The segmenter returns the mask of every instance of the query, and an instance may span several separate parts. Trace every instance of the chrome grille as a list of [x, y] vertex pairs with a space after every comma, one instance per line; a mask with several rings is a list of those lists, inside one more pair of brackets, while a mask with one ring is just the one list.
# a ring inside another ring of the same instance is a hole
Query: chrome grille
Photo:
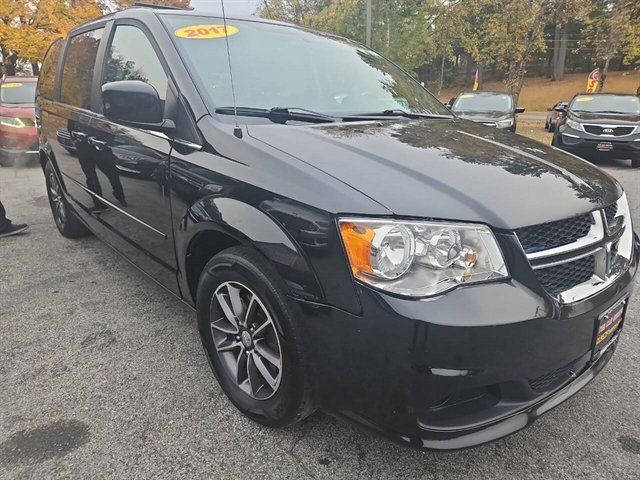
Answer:
[[[617, 202], [600, 210], [561, 221], [521, 228], [515, 231], [541, 287], [561, 303], [571, 303], [588, 297], [609, 286], [629, 268], [633, 255], [633, 233], [628, 203], [624, 194]], [[587, 230], [587, 217], [590, 225]]]
[[607, 224], [611, 224], [611, 223], [614, 219], [617, 213], [618, 207], [616, 203], [610, 205], [604, 209], [605, 216], [607, 221]]
[[537, 276], [541, 284], [550, 295], [556, 296], [589, 280], [595, 273], [596, 262], [595, 256], [591, 255], [571, 262], [564, 263], [546, 268], [540, 269], [536, 271]]
[[527, 254], [559, 247], [570, 244], [586, 236], [592, 227], [593, 221], [591, 214], [586, 214], [569, 219], [546, 223], [518, 229], [515, 232], [524, 250]]

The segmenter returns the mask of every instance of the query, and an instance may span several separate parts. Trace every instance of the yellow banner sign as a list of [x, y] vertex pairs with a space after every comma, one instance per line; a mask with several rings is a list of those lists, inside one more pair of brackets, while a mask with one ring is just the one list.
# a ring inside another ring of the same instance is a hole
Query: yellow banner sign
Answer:
[[587, 83], [587, 88], [586, 93], [594, 93], [598, 91], [600, 86], [601, 76], [600, 69], [596, 67], [589, 75]]

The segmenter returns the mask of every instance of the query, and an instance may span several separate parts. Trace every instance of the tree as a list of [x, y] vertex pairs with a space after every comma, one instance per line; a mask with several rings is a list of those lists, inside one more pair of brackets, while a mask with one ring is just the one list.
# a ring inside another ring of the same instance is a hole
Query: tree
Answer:
[[[41, 61], [49, 45], [58, 38], [64, 37], [74, 26], [102, 15], [102, 11], [98, 2], [93, 0], [0, 0], [0, 45], [5, 63], [5, 71], [10, 74], [18, 58], [31, 62], [34, 68], [34, 74], [38, 74], [38, 62]], [[7, 59], [12, 59], [12, 63], [7, 64]]]
[[584, 39], [580, 42], [580, 46], [595, 49], [596, 61], [602, 69], [602, 79], [600, 83], [600, 89], [604, 88], [607, 73], [612, 59], [618, 56], [625, 64], [640, 66], [640, 6], [636, 0], [594, 0], [595, 7], [586, 21], [586, 26], [584, 30]]

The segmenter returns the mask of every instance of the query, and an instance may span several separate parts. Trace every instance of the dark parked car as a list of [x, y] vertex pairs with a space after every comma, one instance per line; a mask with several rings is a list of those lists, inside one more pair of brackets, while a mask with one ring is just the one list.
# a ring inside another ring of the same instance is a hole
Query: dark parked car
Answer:
[[525, 109], [516, 107], [513, 96], [507, 93], [501, 92], [471, 91], [473, 92], [463, 92], [447, 104], [455, 114], [462, 118], [486, 125], [515, 132], [517, 125], [517, 114], [525, 112]]
[[559, 121], [552, 141], [552, 145], [580, 156], [596, 161], [601, 158], [618, 158], [631, 160], [632, 167], [636, 168], [640, 167], [640, 97], [628, 94], [622, 94], [601, 93], [599, 94], [580, 94], [575, 96], [566, 108], [556, 107], [559, 111], [566, 113]]
[[568, 102], [558, 102], [552, 107], [548, 109], [548, 113], [546, 117], [545, 124], [545, 129], [550, 132], [553, 132], [558, 122], [565, 114], [565, 110], [568, 105]]
[[18, 158], [38, 158], [38, 143], [35, 119], [35, 93], [37, 77], [6, 77], [0, 81], [0, 159], [5, 158], [11, 163]]
[[479, 444], [516, 432], [577, 392], [604, 368], [615, 350], [637, 266], [638, 238], [634, 235], [626, 196], [616, 180], [583, 160], [529, 140], [457, 118], [407, 74], [375, 52], [348, 40], [266, 20], [230, 18], [225, 29], [221, 18], [189, 12], [135, 7], [85, 24], [51, 47], [46, 57], [37, 101], [41, 114], [41, 158], [54, 219], [61, 234], [71, 238], [94, 232], [195, 311], [206, 355], [222, 389], [243, 414], [267, 426], [284, 426], [323, 408], [413, 446], [452, 450]]

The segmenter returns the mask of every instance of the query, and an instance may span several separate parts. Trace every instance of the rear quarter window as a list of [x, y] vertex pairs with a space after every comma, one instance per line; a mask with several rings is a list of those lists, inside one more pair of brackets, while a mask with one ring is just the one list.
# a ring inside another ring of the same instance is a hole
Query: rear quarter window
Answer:
[[48, 99], [54, 99], [55, 93], [55, 85], [58, 62], [63, 43], [63, 39], [57, 39], [50, 47], [45, 56], [40, 73], [38, 84], [38, 95]]

